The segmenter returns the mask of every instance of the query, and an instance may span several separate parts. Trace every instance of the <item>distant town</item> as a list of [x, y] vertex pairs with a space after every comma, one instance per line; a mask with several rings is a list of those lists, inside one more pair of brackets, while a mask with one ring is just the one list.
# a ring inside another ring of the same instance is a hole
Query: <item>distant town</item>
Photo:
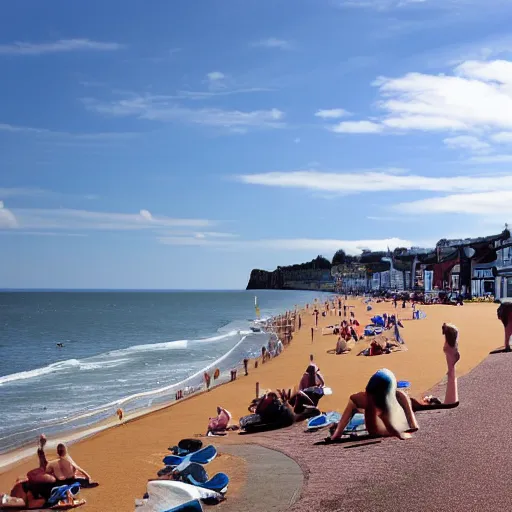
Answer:
[[252, 271], [247, 289], [297, 289], [327, 291], [346, 293], [393, 292], [415, 292], [431, 295], [447, 292], [467, 298], [486, 297], [501, 299], [512, 297], [512, 238], [507, 225], [501, 233], [483, 237], [453, 240], [441, 239], [434, 248], [400, 248], [380, 252], [364, 251], [358, 256], [346, 255], [343, 250], [338, 250], [331, 261], [321, 256], [307, 263], [278, 268], [271, 272], [256, 269]]

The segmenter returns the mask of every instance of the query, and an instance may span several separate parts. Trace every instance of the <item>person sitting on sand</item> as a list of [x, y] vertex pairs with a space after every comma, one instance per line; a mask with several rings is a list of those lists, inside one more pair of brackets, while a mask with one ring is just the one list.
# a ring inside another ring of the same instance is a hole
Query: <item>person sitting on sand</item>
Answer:
[[510, 340], [512, 333], [512, 302], [504, 302], [500, 304], [497, 310], [497, 316], [499, 320], [503, 323], [504, 329], [505, 338], [504, 345], [504, 352], [511, 352]]
[[369, 434], [373, 436], [395, 436], [402, 440], [410, 438], [411, 434], [406, 431], [415, 431], [419, 429], [409, 397], [403, 392], [397, 389], [397, 381], [393, 373], [387, 369], [380, 369], [369, 380], [365, 391], [351, 395], [334, 433], [325, 441], [330, 442], [340, 438], [351, 419], [356, 412], [364, 412], [366, 428]]
[[17, 501], [10, 500], [8, 503], [11, 508], [15, 508], [15, 505], [19, 506], [22, 502], [29, 508], [38, 508], [43, 507], [50, 496], [53, 488], [65, 485], [69, 485], [77, 481], [88, 486], [92, 486], [96, 485], [87, 472], [78, 466], [68, 454], [65, 445], [61, 443], [57, 447], [57, 451], [59, 458], [50, 462], [47, 461], [44, 449], [47, 442], [46, 435], [42, 434], [39, 439], [37, 454], [39, 461], [39, 467], [28, 472], [26, 479], [18, 479], [10, 493], [11, 498], [17, 499]]
[[351, 346], [350, 348], [347, 341], [340, 337], [337, 342], [336, 347], [336, 351], [334, 352], [338, 355], [347, 353], [352, 350]]
[[448, 405], [457, 406], [459, 402], [457, 380], [455, 367], [460, 358], [460, 354], [458, 348], [458, 329], [453, 325], [444, 323], [442, 327], [442, 333], [445, 339], [443, 349], [446, 358], [447, 366], [447, 384], [444, 402], [442, 402], [437, 398], [429, 396], [420, 401], [411, 397], [412, 406], [414, 411], [424, 410], [430, 408], [435, 408], [441, 405]]
[[92, 483], [92, 479], [88, 473], [74, 462], [74, 461], [68, 453], [66, 447], [63, 443], [59, 443], [57, 446], [58, 459], [49, 462], [46, 471], [49, 474], [54, 476], [61, 486], [63, 482], [68, 483], [67, 481], [83, 478]]
[[222, 407], [218, 406], [217, 411], [218, 416], [214, 418], [210, 418], [208, 423], [207, 436], [209, 432], [215, 433], [216, 432], [221, 432], [225, 431], [228, 427], [232, 418], [231, 413]]
[[308, 388], [317, 387], [325, 387], [325, 381], [318, 368], [315, 364], [310, 364], [307, 368], [300, 381], [299, 386], [299, 390], [304, 390]]

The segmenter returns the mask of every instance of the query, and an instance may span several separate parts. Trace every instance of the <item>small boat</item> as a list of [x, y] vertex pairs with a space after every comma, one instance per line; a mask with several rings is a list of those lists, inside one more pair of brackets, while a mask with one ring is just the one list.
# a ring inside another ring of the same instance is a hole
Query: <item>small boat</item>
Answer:
[[255, 333], [257, 333], [262, 332], [261, 327], [255, 325], [251, 325], [253, 326], [250, 326], [250, 330]]

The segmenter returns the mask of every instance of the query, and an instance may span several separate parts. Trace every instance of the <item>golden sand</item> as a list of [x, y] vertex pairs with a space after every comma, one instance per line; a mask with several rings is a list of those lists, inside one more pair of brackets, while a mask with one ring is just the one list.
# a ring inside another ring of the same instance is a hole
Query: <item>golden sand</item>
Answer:
[[[458, 365], [459, 376], [469, 371], [485, 358], [490, 350], [503, 344], [503, 327], [496, 317], [497, 306], [493, 304], [467, 304], [462, 307], [448, 306], [420, 306], [427, 315], [427, 319], [411, 321], [412, 311], [410, 307], [394, 309], [391, 303], [373, 304], [373, 311], [368, 313], [361, 300], [354, 300], [356, 317], [364, 326], [374, 314], [396, 312], [403, 321], [402, 337], [406, 340], [407, 351], [374, 357], [357, 357], [357, 353], [369, 344], [360, 341], [350, 354], [342, 355], [327, 353], [335, 347], [337, 335], [321, 336], [321, 327], [339, 322], [340, 318], [332, 316], [319, 317], [319, 326], [311, 343], [311, 327], [315, 322], [310, 310], [302, 313], [302, 329], [295, 333], [292, 343], [280, 356], [254, 369], [254, 364], [250, 364], [249, 376], [239, 376], [237, 380], [186, 400], [175, 405], [133, 420], [74, 444], [70, 450], [74, 459], [100, 483], [100, 487], [82, 492], [87, 501], [86, 510], [90, 512], [112, 510], [126, 511], [134, 510], [134, 499], [144, 495], [147, 480], [154, 477], [162, 465], [162, 459], [168, 452], [167, 447], [176, 444], [178, 440], [205, 432], [209, 417], [215, 415], [216, 405], [221, 405], [232, 412], [235, 420], [247, 413], [247, 406], [255, 395], [255, 384], [259, 381], [261, 389], [297, 386], [312, 354], [333, 394], [323, 398], [320, 404], [322, 410], [343, 410], [349, 395], [364, 388], [371, 374], [380, 368], [386, 367], [394, 372], [398, 380], [411, 381], [411, 394], [417, 396], [441, 381], [446, 372], [441, 326], [443, 322], [455, 324], [459, 329], [461, 359]], [[240, 492], [246, 470], [243, 461], [230, 455], [221, 455], [208, 468], [210, 476], [219, 471], [225, 472], [233, 478], [228, 496]], [[35, 439], [33, 457], [0, 475], [0, 492], [9, 492], [15, 479], [37, 466]], [[214, 444], [225, 442], [246, 443], [251, 437], [230, 433], [228, 438], [211, 439]], [[54, 454], [49, 450], [49, 459]]]

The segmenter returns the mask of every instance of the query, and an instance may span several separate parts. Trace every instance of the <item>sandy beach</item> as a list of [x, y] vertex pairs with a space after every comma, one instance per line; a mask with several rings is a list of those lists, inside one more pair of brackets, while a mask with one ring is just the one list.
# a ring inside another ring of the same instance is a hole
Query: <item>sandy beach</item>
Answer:
[[[496, 320], [496, 304], [467, 304], [462, 307], [446, 306], [420, 306], [427, 315], [425, 319], [412, 321], [412, 310], [410, 306], [396, 310], [404, 325], [401, 333], [406, 342], [407, 351], [374, 357], [357, 357], [357, 353], [369, 344], [360, 341], [350, 354], [336, 355], [327, 352], [335, 347], [337, 336], [321, 336], [321, 327], [340, 321], [338, 316], [319, 317], [319, 325], [311, 344], [311, 327], [315, 322], [310, 310], [302, 313], [302, 329], [295, 333], [293, 340], [281, 356], [255, 368], [251, 362], [248, 377], [241, 376], [233, 383], [226, 384], [167, 408], [147, 415], [105, 431], [73, 445], [70, 450], [74, 459], [100, 483], [99, 488], [83, 491], [83, 497], [87, 499], [86, 511], [118, 510], [123, 511], [134, 510], [134, 498], [140, 498], [144, 494], [147, 480], [156, 475], [169, 446], [175, 444], [179, 439], [204, 433], [209, 417], [214, 415], [216, 406], [221, 405], [232, 412], [235, 420], [247, 413], [247, 406], [255, 395], [256, 381], [262, 389], [297, 386], [312, 353], [333, 394], [322, 399], [319, 406], [323, 410], [342, 410], [349, 395], [364, 388], [370, 375], [379, 368], [386, 367], [393, 371], [398, 378], [411, 381], [411, 395], [418, 396], [442, 380], [446, 371], [446, 364], [442, 349], [443, 339], [440, 328], [443, 322], [451, 322], [459, 328], [461, 360], [458, 365], [459, 376], [465, 374], [481, 362], [493, 348], [500, 346], [503, 341], [503, 326]], [[208, 472], [224, 471], [233, 479], [227, 497], [243, 492], [245, 470], [243, 461], [230, 455], [221, 455], [211, 465]], [[34, 457], [0, 474], [0, 490], [8, 493], [15, 479], [37, 465], [34, 440]], [[395, 312], [392, 303], [373, 304], [373, 311], [367, 312], [362, 300], [353, 300], [357, 317], [363, 326], [376, 313]], [[248, 443], [252, 437], [232, 433], [226, 438], [214, 438], [210, 440], [221, 449], [223, 443]], [[49, 450], [48, 456], [53, 458], [53, 451]]]

